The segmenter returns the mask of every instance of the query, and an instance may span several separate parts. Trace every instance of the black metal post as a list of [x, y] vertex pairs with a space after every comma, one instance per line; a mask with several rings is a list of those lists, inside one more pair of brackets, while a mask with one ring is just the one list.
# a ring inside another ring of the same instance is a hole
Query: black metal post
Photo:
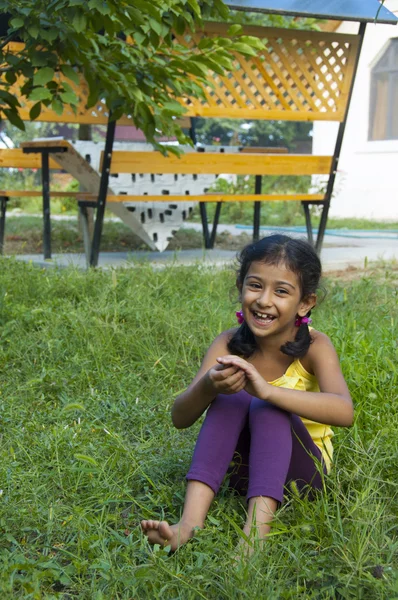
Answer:
[[195, 146], [196, 146], [197, 141], [196, 130], [196, 119], [193, 117], [191, 117], [190, 120], [190, 124], [189, 135]]
[[94, 229], [91, 251], [90, 265], [95, 268], [98, 264], [98, 261], [105, 209], [112, 155], [113, 144], [115, 135], [116, 120], [111, 120], [112, 115], [110, 111], [108, 121], [105, 146], [100, 185], [97, 204], [96, 219]]
[[50, 197], [49, 174], [49, 156], [48, 152], [42, 152], [42, 183], [43, 205], [43, 249], [44, 259], [51, 259], [51, 231], [50, 208]]
[[311, 217], [309, 203], [302, 200], [302, 204], [304, 212], [306, 223], [307, 236], [308, 240], [311, 245], [314, 245], [313, 235], [312, 228]]
[[6, 196], [1, 196], [0, 199], [0, 255], [2, 255], [4, 251], [4, 246], [5, 226], [6, 211], [7, 205], [8, 197]]
[[[261, 202], [257, 201], [254, 203], [253, 226], [253, 241], [258, 241], [259, 238], [260, 224]], [[261, 194], [262, 188], [262, 175], [255, 175], [255, 194]]]
[[222, 206], [222, 202], [217, 202], [216, 207], [213, 223], [212, 230], [210, 238], [210, 248], [213, 250], [216, 237], [218, 222], [219, 222], [219, 218]]
[[328, 216], [338, 165], [343, 139], [345, 129], [347, 121], [348, 113], [353, 91], [354, 84], [366, 28], [366, 23], [362, 22], [360, 25], [358, 35], [360, 39], [359, 40], [358, 49], [352, 76], [351, 86], [349, 91], [344, 119], [339, 126], [334, 153], [329, 178], [325, 195], [324, 206], [320, 220], [317, 238], [315, 246], [317, 252], [320, 253], [322, 247]]
[[205, 202], [199, 202], [200, 213], [202, 224], [203, 237], [204, 241], [205, 249], [210, 249], [210, 239], [208, 226], [208, 222], [206, 206]]
[[49, 166], [49, 154], [52, 153], [56, 154], [66, 152], [67, 148], [64, 146], [46, 146], [44, 143], [43, 146], [36, 145], [31, 147], [23, 147], [23, 152], [27, 154], [40, 153], [41, 155], [43, 208], [43, 249], [44, 259], [51, 259], [51, 232], [50, 209], [50, 189]]

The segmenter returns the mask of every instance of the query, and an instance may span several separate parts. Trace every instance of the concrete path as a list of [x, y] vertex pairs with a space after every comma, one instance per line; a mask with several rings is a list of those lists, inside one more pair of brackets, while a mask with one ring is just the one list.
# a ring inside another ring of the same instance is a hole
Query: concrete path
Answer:
[[[385, 231], [329, 230], [325, 238], [321, 258], [324, 271], [339, 270], [352, 266], [361, 267], [367, 262], [382, 260], [398, 260], [398, 231]], [[103, 268], [112, 268], [121, 266], [132, 267], [138, 263], [149, 262], [156, 268], [161, 268], [170, 264], [179, 264], [183, 265], [200, 264], [211, 266], [218, 266], [234, 262], [236, 251], [220, 250], [208, 250], [198, 249], [194, 250], [154, 252], [149, 251], [129, 252], [100, 253], [99, 266]], [[65, 254], [55, 254], [51, 260], [45, 261], [41, 255], [20, 255], [15, 257], [19, 260], [28, 261], [43, 267], [55, 266], [64, 267], [72, 265], [79, 268], [86, 269], [86, 263], [84, 254]], [[260, 234], [264, 236], [278, 231], [297, 237], [305, 237], [304, 228], [263, 228]], [[238, 235], [245, 231], [251, 236], [251, 227], [246, 226], [219, 225], [219, 232], [227, 231], [233, 235]], [[201, 230], [201, 225], [189, 223], [186, 227]]]

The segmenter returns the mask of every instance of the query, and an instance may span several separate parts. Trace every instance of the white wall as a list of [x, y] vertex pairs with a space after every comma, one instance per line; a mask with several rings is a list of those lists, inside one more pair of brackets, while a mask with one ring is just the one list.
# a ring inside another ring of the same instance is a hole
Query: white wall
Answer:
[[[338, 169], [330, 216], [375, 218], [381, 220], [398, 220], [398, 140], [378, 141], [368, 141], [370, 81], [370, 71], [374, 61], [390, 38], [398, 37], [398, 25], [368, 24], [363, 45], [350, 107]], [[338, 124], [329, 122], [317, 122], [314, 126], [314, 135], [313, 154], [333, 154]], [[358, 24], [345, 22], [338, 30], [344, 34], [358, 31]], [[398, 0], [389, 0], [384, 5], [392, 12], [398, 15]]]

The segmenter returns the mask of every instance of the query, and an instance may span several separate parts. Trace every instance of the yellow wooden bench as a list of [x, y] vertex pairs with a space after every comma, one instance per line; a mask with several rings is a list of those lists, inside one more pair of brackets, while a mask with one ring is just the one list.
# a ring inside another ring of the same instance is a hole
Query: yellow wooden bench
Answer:
[[[43, 192], [38, 190], [0, 190], [0, 255], [2, 255], [4, 250], [4, 245], [6, 217], [7, 204], [11, 198], [19, 198], [24, 197], [29, 198], [36, 197], [43, 198]], [[50, 195], [53, 198], [75, 198], [77, 203], [82, 202], [86, 208], [88, 202], [92, 202], [92, 206], [96, 206], [97, 196], [92, 194], [81, 192], [52, 191]], [[91, 243], [87, 219], [82, 220], [83, 226], [83, 235], [85, 251], [87, 256], [89, 255]], [[37, 167], [28, 167], [32, 169]], [[44, 240], [46, 239], [46, 235], [44, 235]]]
[[[208, 194], [188, 197], [199, 201], [206, 247], [212, 247], [222, 203], [235, 200], [245, 202], [254, 201], [254, 236], [258, 235], [261, 201], [288, 200], [301, 200], [304, 209], [309, 240], [313, 241], [309, 205], [321, 203], [322, 211], [316, 244], [318, 252], [322, 245], [353, 85], [366, 25], [372, 19], [359, 11], [356, 16], [361, 23], [357, 34], [344, 34], [333, 31], [305, 31], [267, 27], [245, 26], [242, 33], [265, 40], [264, 48], [251, 57], [233, 54], [235, 70], [223, 75], [210, 71], [201, 97], [181, 98], [180, 102], [186, 109], [186, 116], [191, 117], [191, 135], [195, 142], [194, 121], [196, 117], [306, 121], [326, 120], [339, 122], [338, 132], [333, 156], [292, 155], [286, 154], [275, 155], [243, 152], [239, 154], [198, 152], [186, 154], [179, 159], [173, 156], [165, 157], [158, 153], [130, 152], [113, 152], [115, 125], [102, 102], [89, 109], [84, 105], [88, 87], [83, 80], [76, 91], [81, 101], [75, 112], [68, 110], [60, 117], [49, 107], [43, 107], [39, 120], [84, 123], [108, 123], [100, 180], [96, 173], [99, 188], [91, 264], [97, 264], [106, 202], [121, 202], [109, 190], [109, 177], [112, 172], [194, 174], [207, 173], [222, 174], [255, 175], [255, 193], [235, 196]], [[320, 175], [329, 175], [325, 194], [291, 194], [273, 195], [261, 193], [261, 177], [269, 175]], [[176, 41], [196, 48], [202, 40], [215, 36], [227, 36], [230, 24], [211, 22], [187, 36], [175, 34]], [[38, 147], [37, 142], [35, 147], [25, 147], [23, 152], [39, 152], [34, 168], [41, 166], [43, 174], [43, 194], [48, 199], [48, 169], [52, 168], [52, 161], [57, 156], [55, 148]], [[186, 201], [187, 197], [153, 195], [145, 196], [123, 195], [123, 201], [140, 202]], [[211, 235], [208, 229], [206, 204], [216, 201], [217, 205]], [[29, 118], [30, 102], [23, 102], [20, 112], [22, 118]], [[345, 9], [340, 13], [335, 11], [328, 17], [344, 20]], [[26, 167], [31, 166], [34, 157], [31, 153], [24, 158]], [[267, 2], [259, 8], [254, 2], [260, 12], [271, 12]], [[67, 155], [73, 151], [59, 144], [59, 150]], [[0, 156], [0, 166], [9, 166], [8, 159]], [[245, 3], [243, 10], [250, 10], [252, 2]], [[126, 115], [120, 122], [131, 122]], [[18, 98], [18, 81], [14, 92]], [[91, 172], [89, 179], [94, 182], [95, 177]], [[50, 212], [48, 204], [45, 213]]]
[[[279, 152], [274, 154], [272, 148], [260, 153], [256, 153], [254, 147], [243, 153], [190, 152], [178, 157], [173, 155], [165, 156], [158, 152], [137, 152], [113, 151], [110, 165], [110, 173], [149, 174], [171, 174], [175, 173], [196, 175], [207, 174], [255, 175], [256, 194], [225, 194], [217, 192], [205, 194], [177, 195], [167, 195], [167, 202], [186, 202], [187, 198], [199, 202], [204, 238], [205, 248], [213, 248], [222, 202], [254, 202], [254, 220], [253, 225], [254, 239], [258, 239], [260, 224], [260, 203], [266, 201], [302, 201], [306, 220], [308, 239], [313, 243], [311, 220], [308, 204], [323, 203], [326, 195], [317, 193], [311, 194], [261, 194], [261, 180], [264, 175], [329, 175], [333, 157], [329, 156], [283, 154]], [[166, 199], [164, 195], [150, 194], [144, 196], [140, 195], [123, 195], [123, 201], [136, 202], [162, 202]], [[209, 228], [205, 203], [216, 202], [217, 206], [211, 232]], [[107, 201], [117, 201], [115, 196], [108, 196]], [[101, 155], [101, 169], [104, 161], [104, 153]]]

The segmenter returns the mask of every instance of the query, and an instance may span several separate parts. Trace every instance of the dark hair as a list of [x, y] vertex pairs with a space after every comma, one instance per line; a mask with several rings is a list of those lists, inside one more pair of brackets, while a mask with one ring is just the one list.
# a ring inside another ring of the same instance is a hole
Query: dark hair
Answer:
[[[248, 245], [242, 250], [238, 257], [239, 267], [237, 273], [237, 286], [241, 287], [252, 262], [261, 262], [271, 265], [278, 265], [283, 263], [285, 267], [296, 274], [299, 281], [302, 299], [318, 290], [322, 270], [320, 260], [312, 245], [305, 241], [280, 234], [275, 234]], [[247, 324], [244, 321], [227, 345], [230, 352], [247, 358], [253, 354], [257, 346], [254, 336]], [[285, 343], [280, 349], [283, 353], [298, 358], [303, 357], [307, 352], [312, 341], [308, 324], [302, 323], [298, 328], [294, 341]], [[310, 310], [306, 316], [311, 315]]]

